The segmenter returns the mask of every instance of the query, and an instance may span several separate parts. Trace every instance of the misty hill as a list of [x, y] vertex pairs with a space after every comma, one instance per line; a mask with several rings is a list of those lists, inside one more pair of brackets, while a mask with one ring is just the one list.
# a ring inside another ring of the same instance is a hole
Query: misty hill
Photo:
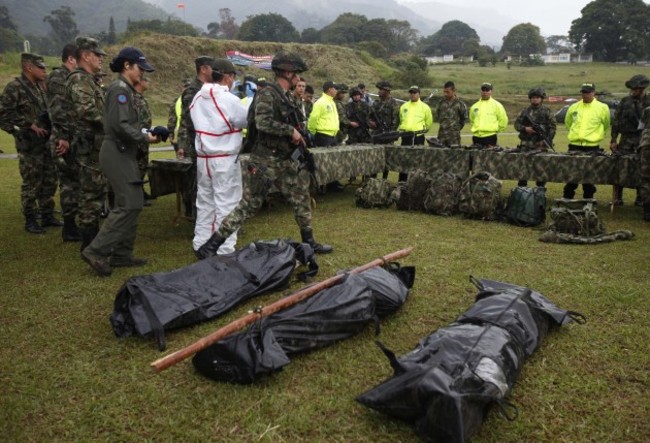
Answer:
[[162, 9], [140, 0], [9, 0], [2, 0], [3, 4], [7, 7], [11, 18], [21, 34], [42, 35], [47, 35], [51, 29], [48, 23], [43, 22], [43, 18], [61, 6], [70, 6], [75, 13], [74, 19], [80, 32], [96, 34], [102, 31], [108, 31], [110, 16], [114, 18], [115, 25], [118, 32], [123, 32], [126, 28], [128, 17], [132, 20], [153, 19], [166, 19], [170, 15]]
[[[146, 0], [151, 3], [158, 5], [167, 11], [192, 24], [205, 29], [210, 22], [219, 22], [219, 8], [225, 7], [229, 8], [237, 23], [241, 24], [247, 16], [268, 13], [278, 13], [287, 18], [299, 31], [309, 27], [320, 29], [332, 22], [341, 14], [345, 12], [350, 12], [364, 15], [370, 19], [377, 18], [406, 20], [424, 36], [430, 35], [441, 27], [442, 22], [431, 17], [425, 18], [393, 0], [323, 0], [316, 2], [305, 0], [277, 0], [270, 2], [255, 0], [244, 0], [218, 5], [212, 0]], [[180, 3], [185, 3], [184, 11], [176, 6]]]

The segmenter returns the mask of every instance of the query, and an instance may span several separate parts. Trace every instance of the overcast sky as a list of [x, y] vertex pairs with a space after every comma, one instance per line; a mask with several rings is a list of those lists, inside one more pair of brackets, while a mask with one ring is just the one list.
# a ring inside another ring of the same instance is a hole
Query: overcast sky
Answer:
[[[582, 8], [592, 0], [469, 0], [396, 0], [400, 3], [406, 3], [411, 2], [424, 3], [433, 1], [463, 8], [464, 7], [497, 10], [500, 15], [511, 18], [517, 23], [524, 23], [529, 22], [539, 26], [542, 35], [566, 35], [573, 20], [580, 17]], [[485, 26], [489, 26], [489, 17], [485, 17]], [[505, 29], [504, 34], [509, 30]]]

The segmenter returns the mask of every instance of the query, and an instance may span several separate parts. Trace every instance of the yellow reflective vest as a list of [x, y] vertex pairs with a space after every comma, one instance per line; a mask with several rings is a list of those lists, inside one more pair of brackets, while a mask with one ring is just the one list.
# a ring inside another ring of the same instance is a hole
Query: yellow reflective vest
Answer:
[[608, 106], [594, 98], [593, 102], [585, 103], [582, 100], [570, 106], [565, 117], [565, 125], [568, 131], [568, 140], [570, 144], [581, 146], [598, 146], [605, 136], [606, 131], [610, 128], [610, 112]]
[[337, 109], [333, 97], [326, 94], [323, 94], [314, 104], [308, 122], [308, 129], [312, 134], [321, 133], [331, 136], [335, 136], [339, 130], [339, 121]]
[[489, 137], [505, 130], [508, 123], [508, 118], [505, 109], [501, 103], [491, 98], [484, 100], [481, 99], [472, 105], [469, 112], [469, 116], [471, 124], [471, 131], [475, 137]]
[[399, 112], [400, 122], [398, 130], [405, 131], [409, 131], [413, 132], [423, 130], [428, 130], [432, 125], [433, 121], [431, 108], [419, 99], [416, 101], [408, 101], [401, 106]]

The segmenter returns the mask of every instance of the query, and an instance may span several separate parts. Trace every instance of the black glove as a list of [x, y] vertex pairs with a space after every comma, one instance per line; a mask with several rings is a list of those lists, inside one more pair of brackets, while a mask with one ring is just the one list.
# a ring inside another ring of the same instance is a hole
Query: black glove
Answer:
[[161, 141], [165, 142], [167, 141], [170, 134], [170, 132], [166, 127], [162, 126], [157, 126], [149, 130], [152, 135], [160, 137]]

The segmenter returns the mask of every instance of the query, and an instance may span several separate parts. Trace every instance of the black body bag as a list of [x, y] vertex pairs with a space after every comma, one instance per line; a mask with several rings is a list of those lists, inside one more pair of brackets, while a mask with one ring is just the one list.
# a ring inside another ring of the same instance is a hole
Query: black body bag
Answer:
[[304, 243], [299, 244], [283, 240], [254, 242], [230, 254], [214, 256], [180, 269], [171, 272], [132, 277], [119, 290], [114, 303], [114, 310], [110, 317], [113, 330], [119, 338], [133, 335], [148, 336], [152, 334], [156, 337], [160, 351], [165, 350], [164, 331], [196, 324], [217, 317], [243, 301], [270, 291], [286, 287], [298, 261], [310, 266], [309, 276], [315, 275], [318, 269], [312, 248]]
[[516, 418], [517, 409], [506, 400], [521, 370], [524, 361], [540, 344], [547, 331], [553, 326], [563, 325], [573, 320], [583, 324], [585, 320], [581, 314], [560, 309], [538, 292], [519, 286], [487, 280], [472, 279], [479, 289], [476, 303], [452, 324], [438, 330], [422, 340], [414, 350], [399, 358], [380, 344], [382, 349], [389, 359], [394, 370], [393, 377], [359, 396], [357, 401], [375, 410], [414, 423], [417, 433], [424, 441], [445, 442], [464, 442], [479, 429], [490, 406], [496, 403], [508, 419]]
[[340, 283], [324, 290], [297, 304], [262, 319], [247, 330], [228, 337], [197, 353], [192, 360], [198, 372], [214, 380], [245, 384], [253, 382], [262, 375], [278, 371], [289, 362], [292, 355], [325, 347], [357, 334], [378, 316], [386, 315], [399, 309], [406, 300], [414, 279], [414, 268], [401, 268], [393, 266], [390, 271], [380, 268], [373, 268], [362, 273], [349, 275]]

